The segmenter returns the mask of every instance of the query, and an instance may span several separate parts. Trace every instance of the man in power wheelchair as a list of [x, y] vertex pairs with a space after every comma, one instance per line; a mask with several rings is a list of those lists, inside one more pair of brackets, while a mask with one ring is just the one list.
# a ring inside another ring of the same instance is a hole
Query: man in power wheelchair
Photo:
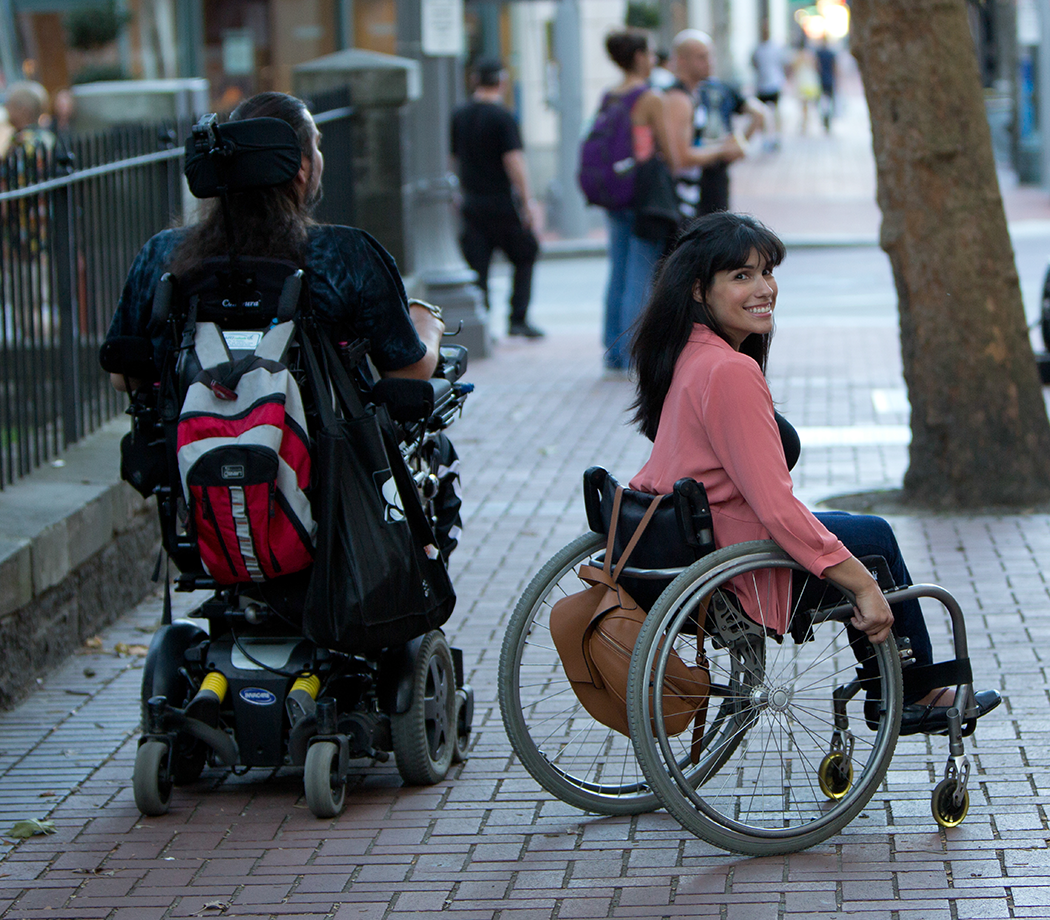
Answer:
[[[996, 690], [973, 691], [962, 611], [947, 590], [912, 583], [889, 524], [876, 516], [809, 512], [793, 495], [789, 470], [800, 453], [797, 434], [775, 411], [764, 373], [777, 294], [773, 271], [785, 256], [781, 240], [752, 218], [721, 212], [694, 221], [662, 263], [631, 347], [638, 388], [635, 421], [653, 444], [649, 460], [624, 491], [599, 467], [584, 475], [590, 532], [567, 546], [540, 570], [516, 607], [503, 647], [500, 668], [501, 710], [517, 755], [538, 782], [562, 800], [599, 813], [632, 814], [663, 804], [688, 830], [721, 847], [753, 854], [787, 853], [821, 841], [854, 819], [883, 781], [899, 734], [948, 734], [950, 754], [943, 778], [930, 799], [934, 819], [947, 828], [964, 820], [969, 800], [963, 738], [1002, 701]], [[619, 600], [602, 598], [578, 633], [565, 626], [565, 596], [579, 593], [580, 579], [607, 584], [611, 557]], [[951, 619], [955, 658], [935, 664], [919, 597], [939, 602]], [[604, 686], [607, 709], [615, 703], [623, 718], [607, 718], [592, 696]], [[567, 661], [563, 649], [578, 636], [588, 645]], [[634, 603], [647, 613], [631, 637], [625, 621], [640, 621]]]
[[307, 804], [319, 818], [340, 813], [351, 759], [395, 759], [408, 784], [437, 783], [465, 752], [472, 721], [473, 693], [464, 683], [461, 652], [449, 647], [440, 629], [456, 600], [445, 569], [459, 532], [458, 461], [444, 430], [460, 411], [471, 386], [457, 381], [466, 368], [466, 349], [440, 345], [444, 329], [440, 308], [407, 298], [393, 259], [364, 231], [312, 222], [323, 166], [319, 133], [303, 101], [281, 93], [264, 93], [242, 102], [225, 125], [206, 115], [187, 142], [186, 176], [193, 194], [206, 200], [198, 222], [150, 238], [134, 261], [100, 358], [115, 387], [130, 393], [133, 430], [122, 443], [122, 475], [144, 495], [157, 495], [164, 551], [179, 570], [175, 590], [212, 592], [191, 617], [207, 620], [207, 632], [188, 620], [171, 621], [170, 594], [142, 673], [143, 726], [133, 780], [136, 805], [149, 816], [169, 809], [172, 786], [193, 782], [208, 763], [236, 769], [303, 765]]

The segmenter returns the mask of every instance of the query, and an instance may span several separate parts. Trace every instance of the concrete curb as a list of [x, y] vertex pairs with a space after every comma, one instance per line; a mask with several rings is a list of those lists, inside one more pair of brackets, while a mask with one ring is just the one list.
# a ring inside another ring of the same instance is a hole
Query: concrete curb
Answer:
[[159, 542], [155, 509], [119, 478], [119, 443], [129, 424], [120, 416], [72, 447], [57, 461], [38, 470], [0, 493], [0, 708], [6, 708], [26, 693], [37, 675], [46, 671], [147, 593]]

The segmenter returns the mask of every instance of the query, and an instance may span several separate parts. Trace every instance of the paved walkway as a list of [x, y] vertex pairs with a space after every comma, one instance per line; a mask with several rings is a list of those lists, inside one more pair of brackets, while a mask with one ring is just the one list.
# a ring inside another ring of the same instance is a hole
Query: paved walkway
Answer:
[[[809, 851], [785, 857], [749, 859], [724, 854], [687, 834], [664, 812], [628, 819], [587, 817], [541, 791], [512, 757], [495, 702], [497, 656], [507, 619], [526, 582], [546, 558], [584, 529], [579, 484], [583, 469], [598, 462], [626, 479], [646, 457], [646, 443], [623, 424], [630, 384], [602, 377], [596, 329], [605, 264], [597, 258], [541, 264], [536, 280], [536, 308], [551, 334], [541, 342], [502, 341], [468, 376], [478, 386], [454, 432], [464, 465], [466, 535], [452, 562], [461, 601], [446, 631], [461, 649], [477, 701], [471, 759], [434, 788], [403, 789], [393, 764], [370, 766], [356, 774], [343, 816], [321, 822], [307, 810], [296, 771], [207, 772], [198, 784], [176, 790], [170, 815], [144, 820], [133, 805], [130, 782], [135, 745], [142, 647], [159, 620], [160, 598], [147, 600], [46, 679], [24, 704], [0, 718], [0, 918], [142, 920], [201, 917], [387, 920], [434, 915], [466, 920], [699, 917], [750, 920], [796, 917], [865, 920], [981, 920], [1050, 917], [1050, 732], [1048, 671], [1050, 516], [912, 516], [892, 518], [915, 578], [946, 584], [963, 604], [978, 684], [1000, 688], [1007, 701], [968, 744], [973, 767], [970, 815], [958, 829], [939, 831], [929, 814], [929, 794], [947, 755], [944, 739], [902, 739], [886, 782], [846, 831]], [[908, 458], [899, 432], [907, 420], [891, 303], [829, 323], [805, 315], [779, 329], [769, 375], [774, 397], [807, 434], [797, 476], [799, 494], [810, 502], [836, 493], [897, 486]], [[2, 836], [17, 819], [50, 819], [56, 832], [18, 842]], [[941, 616], [930, 616], [935, 648], [948, 651], [948, 627]]]

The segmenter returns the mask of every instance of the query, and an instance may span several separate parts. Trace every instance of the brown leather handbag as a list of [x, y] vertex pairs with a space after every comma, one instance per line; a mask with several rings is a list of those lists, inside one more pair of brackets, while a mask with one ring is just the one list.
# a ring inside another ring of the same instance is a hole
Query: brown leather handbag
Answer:
[[[584, 708], [599, 722], [625, 735], [629, 735], [626, 700], [627, 678], [632, 653], [646, 613], [618, 582], [624, 567], [656, 510], [662, 496], [654, 498], [613, 570], [612, 557], [623, 487], [618, 486], [615, 495], [603, 568], [581, 565], [577, 576], [590, 587], [555, 602], [550, 615], [550, 631], [567, 677]], [[698, 641], [696, 665], [687, 665], [674, 650], [670, 654], [665, 673], [663, 695], [664, 727], [669, 736], [677, 735], [692, 725], [694, 729], [694, 750], [702, 737], [708, 702], [710, 679], [701, 645]], [[702, 635], [702, 621], [697, 631]]]

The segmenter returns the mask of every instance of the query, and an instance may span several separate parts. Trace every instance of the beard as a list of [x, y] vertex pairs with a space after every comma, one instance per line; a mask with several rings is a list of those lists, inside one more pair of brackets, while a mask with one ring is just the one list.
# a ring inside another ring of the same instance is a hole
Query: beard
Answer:
[[312, 214], [323, 198], [323, 189], [319, 178], [315, 179], [312, 177], [306, 192], [303, 204], [304, 209], [308, 214]]

